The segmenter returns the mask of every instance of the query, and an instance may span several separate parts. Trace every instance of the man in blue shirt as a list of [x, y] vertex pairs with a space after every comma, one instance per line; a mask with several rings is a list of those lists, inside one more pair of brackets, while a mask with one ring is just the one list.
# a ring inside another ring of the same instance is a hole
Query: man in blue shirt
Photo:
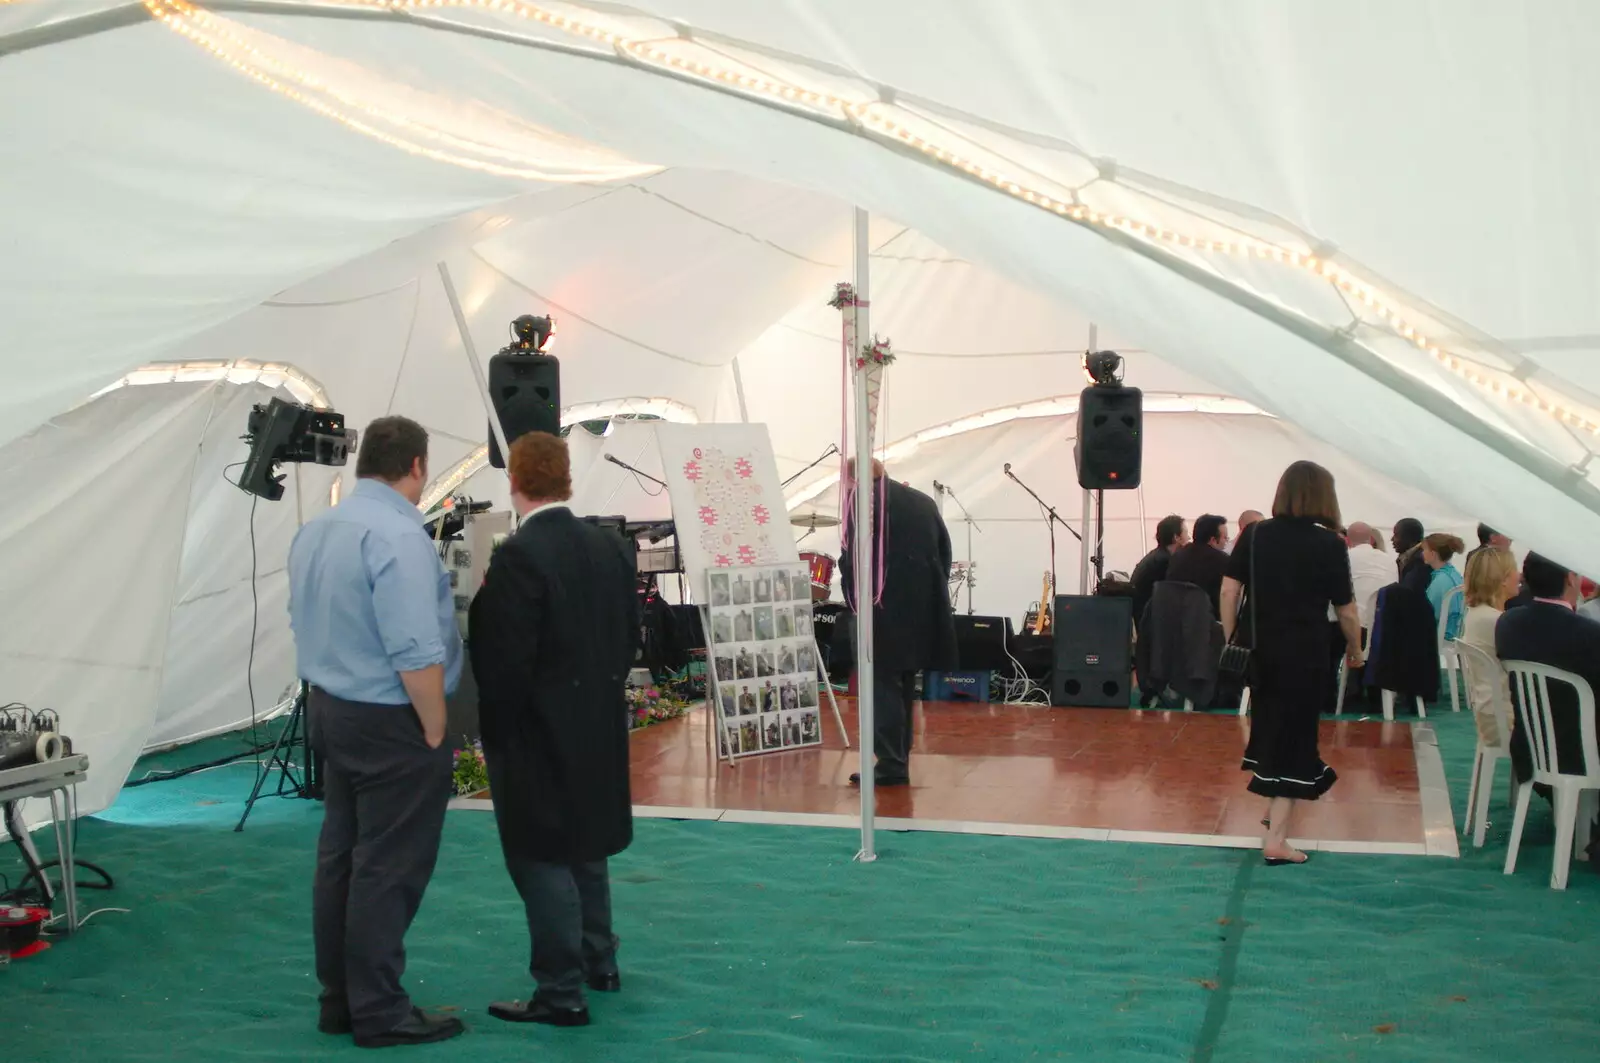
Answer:
[[450, 789], [453, 760], [445, 743], [446, 695], [454, 690], [461, 669], [462, 651], [449, 581], [417, 508], [428, 475], [426, 430], [404, 417], [384, 417], [367, 426], [357, 460], [358, 485], [348, 499], [305, 524], [294, 540], [289, 557], [290, 613], [300, 675], [310, 686], [306, 718], [315, 750], [325, 758], [325, 812], [313, 892], [316, 969], [322, 988], [320, 1029], [327, 1033], [353, 1033], [358, 1045], [373, 1047], [441, 1041], [464, 1032], [459, 1018], [431, 1016], [414, 1007], [399, 982], [405, 961], [403, 942], [435, 866]]

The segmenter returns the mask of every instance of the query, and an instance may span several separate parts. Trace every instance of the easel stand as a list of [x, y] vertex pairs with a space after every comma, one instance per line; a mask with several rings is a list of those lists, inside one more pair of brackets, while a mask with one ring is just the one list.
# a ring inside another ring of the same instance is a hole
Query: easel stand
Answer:
[[[727, 719], [723, 713], [720, 698], [721, 683], [716, 671], [716, 643], [707, 635], [707, 664], [708, 684], [706, 704], [713, 717], [716, 726], [707, 728], [708, 748], [713, 760], [725, 760], [732, 766], [737, 767], [739, 758], [731, 753], [732, 742], [722, 744], [731, 751], [723, 755], [717, 741], [718, 735], [726, 735]], [[852, 748], [838, 703], [824, 665], [820, 645], [813, 634], [813, 647], [819, 688], [825, 691], [845, 749]], [[708, 607], [703, 605], [699, 607], [704, 632], [712, 632], [712, 623]], [[730, 676], [727, 682], [736, 682], [735, 678]]]
[[[286, 725], [278, 737], [266, 763], [258, 773], [255, 784], [235, 831], [241, 833], [256, 801], [267, 796], [321, 799], [322, 793], [320, 774], [306, 729], [305, 716], [309, 685], [302, 681]], [[262, 793], [267, 780], [275, 769], [280, 772], [276, 791], [269, 794]], [[292, 760], [296, 746], [303, 752], [304, 768], [296, 768]]]

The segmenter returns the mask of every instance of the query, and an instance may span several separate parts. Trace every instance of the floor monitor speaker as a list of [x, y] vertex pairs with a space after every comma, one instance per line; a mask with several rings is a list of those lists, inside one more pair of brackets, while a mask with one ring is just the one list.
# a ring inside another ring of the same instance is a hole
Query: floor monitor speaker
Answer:
[[1051, 702], [1053, 706], [1129, 708], [1131, 701], [1132, 599], [1123, 597], [1060, 595], [1055, 598], [1054, 629], [1054, 664], [1051, 683]]

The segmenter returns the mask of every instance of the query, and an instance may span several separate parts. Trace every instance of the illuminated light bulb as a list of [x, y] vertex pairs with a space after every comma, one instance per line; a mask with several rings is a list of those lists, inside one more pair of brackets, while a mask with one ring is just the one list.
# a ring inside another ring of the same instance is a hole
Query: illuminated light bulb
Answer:
[[1087, 218], [1091, 223], [1098, 224], [1102, 222], [1102, 216], [1099, 212], [1093, 211], [1089, 211], [1087, 214]]

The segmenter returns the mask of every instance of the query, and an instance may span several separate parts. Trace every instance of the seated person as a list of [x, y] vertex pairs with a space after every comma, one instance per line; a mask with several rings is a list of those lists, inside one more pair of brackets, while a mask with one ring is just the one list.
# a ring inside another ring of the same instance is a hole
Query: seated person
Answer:
[[[1421, 554], [1424, 562], [1431, 571], [1426, 591], [1428, 600], [1433, 609], [1436, 625], [1450, 591], [1462, 585], [1462, 574], [1449, 562], [1464, 550], [1464, 543], [1457, 537], [1443, 533], [1434, 533], [1424, 538]], [[1459, 595], [1451, 599], [1444, 630], [1446, 640], [1455, 640], [1461, 632], [1463, 609]]]
[[[1505, 610], [1505, 603], [1520, 589], [1521, 577], [1510, 551], [1493, 547], [1483, 547], [1469, 554], [1465, 583], [1466, 607], [1460, 641], [1474, 646], [1492, 657], [1496, 657], [1495, 634], [1496, 626]], [[1488, 746], [1501, 746], [1509, 736], [1500, 735], [1499, 721], [1493, 710], [1498, 706], [1508, 717], [1513, 715], [1510, 710], [1508, 679], [1502, 671], [1492, 675], [1479, 675], [1470, 658], [1463, 658], [1470, 694], [1470, 702], [1475, 712], [1480, 739]]]
[[[1600, 692], [1600, 624], [1575, 613], [1580, 577], [1553, 561], [1530, 551], [1523, 564], [1523, 582], [1534, 598], [1524, 607], [1506, 610], [1495, 627], [1495, 649], [1502, 662], [1522, 660], [1566, 670], [1586, 679], [1592, 690]], [[1564, 684], [1553, 684], [1549, 687], [1558, 769], [1564, 773], [1582, 774], [1585, 770], [1576, 699], [1572, 690]], [[1513, 730], [1510, 751], [1517, 778], [1523, 782], [1532, 776], [1532, 758], [1520, 720]]]
[[1166, 580], [1190, 583], [1203, 589], [1209, 598], [1213, 617], [1220, 619], [1220, 597], [1222, 581], [1228, 564], [1228, 532], [1225, 518], [1208, 513], [1195, 520], [1193, 541], [1177, 550], [1171, 557], [1166, 574]]

